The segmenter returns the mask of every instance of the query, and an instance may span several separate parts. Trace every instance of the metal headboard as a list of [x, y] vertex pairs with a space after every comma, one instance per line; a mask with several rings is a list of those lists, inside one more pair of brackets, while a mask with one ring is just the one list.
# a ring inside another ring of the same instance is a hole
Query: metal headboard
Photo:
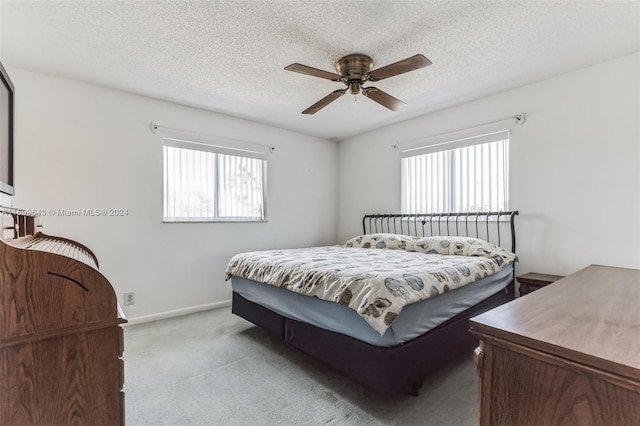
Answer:
[[519, 211], [505, 211], [503, 212], [469, 212], [447, 213], [411, 214], [375, 214], [365, 215], [363, 219], [363, 229], [365, 234], [372, 233], [391, 233], [415, 236], [465, 236], [483, 239], [502, 247], [502, 234], [510, 234], [512, 253], [516, 251], [515, 218]]

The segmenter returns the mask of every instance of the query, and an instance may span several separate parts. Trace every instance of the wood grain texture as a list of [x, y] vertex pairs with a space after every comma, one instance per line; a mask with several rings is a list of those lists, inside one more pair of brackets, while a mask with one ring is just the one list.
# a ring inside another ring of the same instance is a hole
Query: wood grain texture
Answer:
[[[470, 320], [471, 329], [478, 333], [491, 335], [515, 342], [525, 346], [535, 344], [544, 351], [613, 373], [640, 380], [640, 341], [637, 337], [640, 330], [640, 270], [593, 265], [539, 290]], [[627, 336], [622, 345], [623, 336]]]
[[[75, 255], [86, 256], [86, 248], [80, 245], [76, 248], [70, 240], [51, 237], [34, 236], [37, 227], [24, 225], [20, 229], [4, 233], [5, 238], [0, 241], [0, 425], [124, 425], [123, 372], [122, 354], [124, 349], [121, 324], [127, 321], [119, 313], [116, 297], [109, 282], [97, 269]], [[16, 223], [29, 224], [30, 220], [14, 215]], [[38, 243], [31, 244], [34, 238], [39, 238]]]
[[640, 271], [627, 269], [592, 266], [538, 291], [471, 319], [471, 332], [480, 338], [479, 359], [479, 398], [478, 425], [640, 425], [640, 342], [638, 338], [640, 327]]
[[582, 425], [640, 425], [640, 393], [619, 387], [593, 376], [578, 373], [570, 369], [560, 367], [499, 347], [494, 347], [491, 360], [493, 367], [499, 369], [499, 374], [493, 375], [491, 386], [489, 419], [481, 424], [502, 425]]
[[29, 344], [0, 349], [3, 369], [3, 379], [0, 384], [0, 425], [118, 425], [120, 417], [120, 391], [122, 387], [119, 360], [117, 353], [117, 326], [85, 333], [80, 333], [59, 338], [48, 339]]

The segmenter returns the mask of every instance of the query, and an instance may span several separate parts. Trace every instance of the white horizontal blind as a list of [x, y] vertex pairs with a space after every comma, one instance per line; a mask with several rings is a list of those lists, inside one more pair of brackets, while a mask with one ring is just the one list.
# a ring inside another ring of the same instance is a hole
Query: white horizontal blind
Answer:
[[163, 148], [164, 164], [164, 221], [259, 221], [265, 219], [265, 204], [266, 160], [255, 153], [245, 152], [229, 149], [219, 150], [212, 146], [178, 141], [166, 140]]
[[402, 205], [402, 213], [425, 213], [475, 211], [507, 211], [508, 201], [508, 183], [509, 133], [505, 131], [440, 145], [436, 147], [425, 147], [403, 152], [401, 165]]

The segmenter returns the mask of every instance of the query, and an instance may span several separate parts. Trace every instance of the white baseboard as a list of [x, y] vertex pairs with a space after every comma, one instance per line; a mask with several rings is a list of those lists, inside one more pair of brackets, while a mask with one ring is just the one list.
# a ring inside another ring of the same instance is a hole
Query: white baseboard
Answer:
[[201, 305], [169, 311], [148, 315], [130, 318], [127, 318], [128, 322], [124, 326], [139, 324], [153, 321], [175, 317], [207, 310], [227, 307], [231, 306], [231, 300], [224, 301]]

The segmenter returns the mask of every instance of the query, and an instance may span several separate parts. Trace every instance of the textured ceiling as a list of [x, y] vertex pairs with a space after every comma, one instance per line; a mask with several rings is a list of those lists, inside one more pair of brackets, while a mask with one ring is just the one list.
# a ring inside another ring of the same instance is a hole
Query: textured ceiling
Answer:
[[[20, 2], [2, 1], [0, 5], [2, 62], [6, 65], [61, 76], [224, 113], [328, 139], [342, 139], [435, 110], [628, 54], [639, 50], [639, 2], [588, 1], [314, 1], [100, 2], [78, 1]], [[401, 112], [392, 112], [366, 98], [345, 95], [312, 117], [299, 112], [334, 90], [345, 87], [341, 84], [282, 70], [287, 65], [296, 62], [333, 72], [335, 60], [349, 53], [367, 53], [379, 67], [422, 52], [434, 65], [375, 83], [377, 87], [408, 103]]]

